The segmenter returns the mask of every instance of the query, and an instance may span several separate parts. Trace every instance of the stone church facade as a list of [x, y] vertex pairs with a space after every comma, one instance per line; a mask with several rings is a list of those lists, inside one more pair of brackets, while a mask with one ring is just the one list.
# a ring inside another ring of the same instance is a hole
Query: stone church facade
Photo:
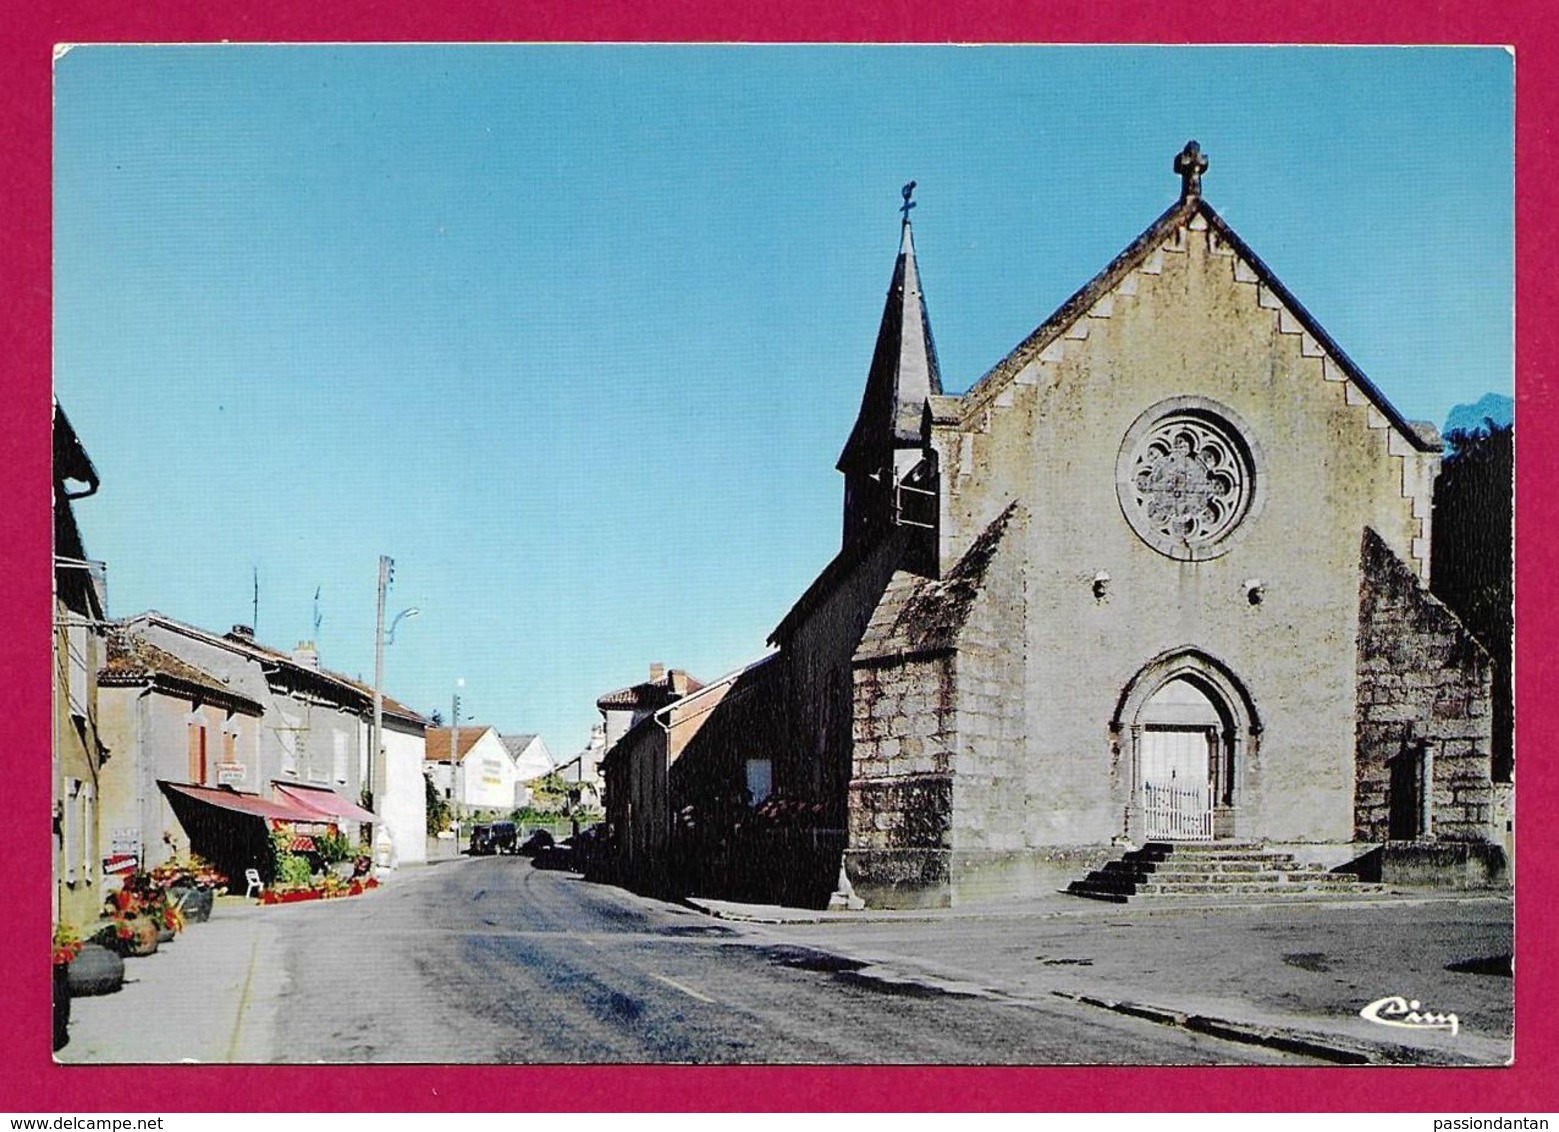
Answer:
[[856, 890], [876, 904], [945, 904], [1005, 892], [1061, 887], [1120, 846], [1156, 839], [1235, 840], [1305, 847], [1313, 859], [1337, 865], [1387, 841], [1485, 846], [1492, 838], [1488, 657], [1426, 589], [1439, 435], [1402, 417], [1201, 195], [1206, 160], [1193, 142], [1176, 158], [1180, 198], [1102, 271], [960, 397], [944, 394], [908, 216], [859, 415], [838, 465], [846, 480], [842, 550], [776, 629], [790, 732], [776, 756], [775, 787], [820, 799]]

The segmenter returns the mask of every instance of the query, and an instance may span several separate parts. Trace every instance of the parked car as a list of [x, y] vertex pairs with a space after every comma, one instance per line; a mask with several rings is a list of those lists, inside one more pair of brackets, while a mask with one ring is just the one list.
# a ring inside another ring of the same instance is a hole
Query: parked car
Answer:
[[604, 825], [596, 824], [555, 844], [549, 844], [536, 853], [534, 863], [537, 868], [585, 872], [591, 863], [593, 856], [600, 853], [605, 843], [606, 834]]
[[472, 826], [469, 851], [473, 856], [499, 853], [512, 854], [518, 851], [518, 833], [514, 822], [494, 822]]
[[534, 857], [540, 853], [549, 849], [554, 845], [554, 839], [548, 831], [543, 829], [539, 829], [532, 832], [519, 847], [519, 852], [523, 855]]

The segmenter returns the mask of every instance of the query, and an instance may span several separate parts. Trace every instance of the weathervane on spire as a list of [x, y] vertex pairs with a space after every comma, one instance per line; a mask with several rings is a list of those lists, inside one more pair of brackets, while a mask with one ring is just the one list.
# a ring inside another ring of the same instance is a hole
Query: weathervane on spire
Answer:
[[901, 191], [904, 202], [900, 208], [905, 226], [909, 223], [909, 211], [917, 205], [911, 198], [916, 186], [916, 182], [912, 180], [902, 187]]
[[1182, 177], [1182, 199], [1201, 196], [1201, 178], [1209, 166], [1208, 160], [1201, 150], [1198, 142], [1190, 139], [1175, 159], [1173, 169]]

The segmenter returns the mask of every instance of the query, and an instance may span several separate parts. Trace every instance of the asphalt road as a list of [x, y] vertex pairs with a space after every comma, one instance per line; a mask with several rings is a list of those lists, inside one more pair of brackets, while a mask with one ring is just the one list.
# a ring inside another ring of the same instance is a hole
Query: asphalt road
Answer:
[[[1513, 951], [1513, 909], [1509, 898], [1484, 893], [1449, 899], [1443, 894], [1433, 899], [1174, 908], [1135, 907], [1129, 910], [1084, 901], [1046, 916], [967, 916], [920, 924], [831, 922], [789, 925], [792, 940], [818, 948], [848, 947], [851, 954], [933, 977], [965, 969], [975, 955], [984, 975], [1012, 995], [1087, 994], [1308, 1033], [1331, 1034], [1365, 1043], [1398, 1043], [1478, 1064], [1503, 1064], [1511, 1055], [1514, 986], [1507, 960]], [[1384, 995], [1399, 995], [1460, 1016], [1457, 1035], [1382, 1029], [1359, 1018], [1360, 1009]]]
[[787, 927], [731, 924], [562, 873], [537, 870], [523, 857], [458, 860], [404, 873], [369, 898], [276, 910], [285, 978], [275, 1002], [272, 1060], [281, 1062], [947, 1064], [1305, 1063], [1303, 1059], [1093, 1010], [1058, 999], [1013, 1000], [950, 980], [901, 979], [850, 958], [843, 947], [808, 944]]

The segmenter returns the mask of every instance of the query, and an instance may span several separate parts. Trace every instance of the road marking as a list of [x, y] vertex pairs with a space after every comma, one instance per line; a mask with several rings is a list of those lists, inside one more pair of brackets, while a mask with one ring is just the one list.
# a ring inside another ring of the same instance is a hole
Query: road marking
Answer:
[[231, 1064], [237, 1061], [243, 1020], [249, 1001], [258, 945], [258, 938], [252, 942], [250, 958], [235, 1019], [234, 1026], [226, 1060]]
[[717, 1001], [666, 976], [650, 972], [651, 977], [686, 994], [695, 999], [707, 1003], [713, 1004]]

